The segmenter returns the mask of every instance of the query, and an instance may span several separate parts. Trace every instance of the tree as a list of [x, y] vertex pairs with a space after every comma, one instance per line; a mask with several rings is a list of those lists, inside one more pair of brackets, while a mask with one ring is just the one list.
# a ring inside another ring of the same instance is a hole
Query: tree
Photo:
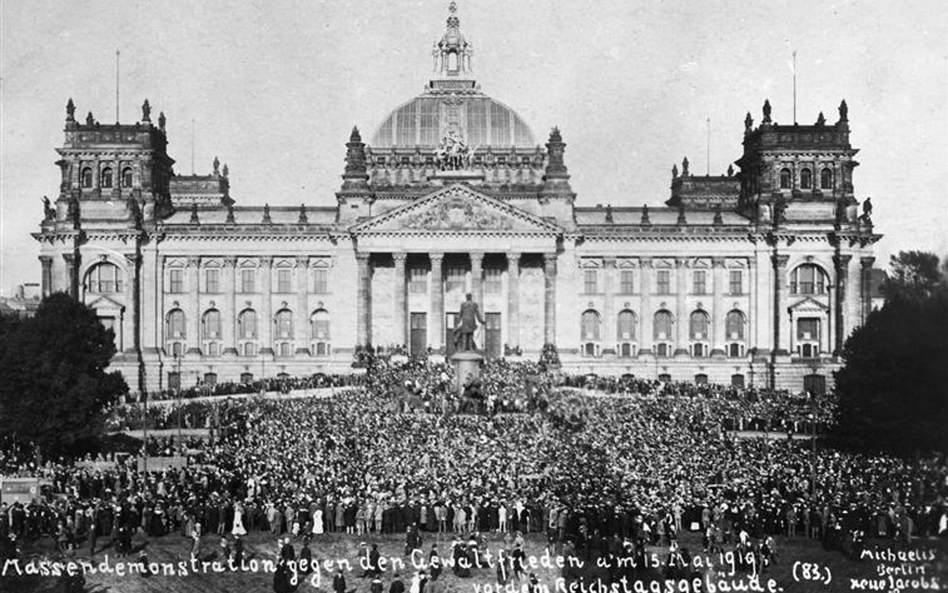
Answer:
[[0, 323], [0, 331], [5, 331], [0, 348], [0, 434], [15, 435], [18, 439], [35, 442], [48, 454], [79, 453], [92, 446], [104, 427], [104, 409], [129, 389], [119, 372], [106, 373], [106, 369], [115, 351], [113, 332], [102, 326], [93, 310], [63, 293], [57, 293], [44, 299], [34, 317], [14, 323], [7, 321]]
[[892, 273], [883, 287], [887, 300], [882, 309], [871, 313], [865, 324], [853, 332], [843, 347], [845, 366], [834, 374], [839, 400], [836, 434], [843, 445], [862, 450], [881, 450], [902, 455], [948, 450], [948, 332], [948, 281], [936, 255], [917, 252], [902, 252], [891, 259]]

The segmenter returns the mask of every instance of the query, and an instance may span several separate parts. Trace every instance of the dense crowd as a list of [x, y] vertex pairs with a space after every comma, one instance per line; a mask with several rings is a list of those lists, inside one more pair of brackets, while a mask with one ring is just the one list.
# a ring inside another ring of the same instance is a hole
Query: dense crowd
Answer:
[[[373, 362], [361, 387], [332, 397], [287, 399], [237, 398], [195, 405], [193, 424], [206, 423], [212, 413], [218, 429], [214, 439], [195, 439], [185, 444], [199, 454], [200, 464], [140, 472], [133, 457], [104, 467], [38, 461], [27, 445], [6, 443], [0, 449], [0, 473], [30, 472], [49, 481], [52, 495], [39, 502], [0, 508], [0, 536], [18, 539], [52, 535], [61, 543], [109, 538], [121, 553], [135, 529], [156, 537], [170, 532], [234, 534], [260, 530], [317, 538], [325, 532], [402, 533], [416, 523], [422, 530], [455, 532], [540, 531], [590, 549], [617, 538], [671, 542], [682, 529], [701, 529], [708, 550], [752, 536], [807, 534], [840, 545], [855, 545], [861, 534], [897, 536], [944, 534], [948, 529], [945, 496], [948, 491], [948, 465], [942, 457], [912, 461], [838, 452], [802, 440], [736, 438], [727, 429], [737, 413], [792, 420], [802, 407], [827, 411], [833, 401], [759, 392], [749, 396], [724, 387], [693, 387], [642, 382], [597, 397], [574, 388], [590, 386], [577, 378], [555, 379], [534, 365], [497, 363], [486, 366], [479, 387], [487, 414], [457, 414], [472, 393], [456, 394], [450, 368], [427, 361]], [[157, 449], [175, 449], [173, 441], [158, 441]]]

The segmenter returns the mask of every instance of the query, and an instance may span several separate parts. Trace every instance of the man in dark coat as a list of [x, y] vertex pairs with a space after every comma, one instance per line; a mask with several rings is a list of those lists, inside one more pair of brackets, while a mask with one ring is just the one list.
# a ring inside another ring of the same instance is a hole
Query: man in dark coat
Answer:
[[461, 351], [471, 351], [476, 350], [476, 345], [473, 338], [474, 333], [478, 326], [478, 322], [482, 325], [486, 324], [484, 320], [477, 303], [473, 302], [471, 293], [466, 293], [466, 299], [461, 305], [459, 312], [459, 318], [458, 325], [454, 330], [454, 341], [456, 350]]
[[346, 593], [346, 582], [345, 578], [341, 569], [337, 571], [337, 572], [333, 580], [333, 589], [334, 593]]

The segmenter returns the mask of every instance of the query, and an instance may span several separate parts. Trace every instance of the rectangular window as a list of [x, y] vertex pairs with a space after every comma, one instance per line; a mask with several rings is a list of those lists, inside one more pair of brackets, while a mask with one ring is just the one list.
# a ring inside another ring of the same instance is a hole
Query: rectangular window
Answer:
[[255, 270], [251, 269], [243, 269], [241, 272], [241, 293], [253, 293], [255, 290]]
[[417, 294], [423, 294], [427, 292], [427, 269], [420, 267], [411, 267], [409, 270], [409, 292]]
[[328, 270], [324, 269], [316, 269], [313, 271], [314, 283], [314, 294], [324, 294], [328, 293]]
[[622, 270], [620, 273], [620, 294], [627, 295], [633, 294], [634, 288], [634, 274], [632, 270]]
[[447, 271], [446, 285], [445, 287], [448, 292], [455, 289], [463, 289], [464, 285], [465, 269], [458, 266], [450, 266]]
[[169, 291], [172, 293], [184, 293], [183, 282], [183, 269], [171, 269], [169, 273]]
[[206, 270], [206, 293], [219, 293], [219, 270], [214, 268]]
[[706, 272], [702, 270], [696, 270], [693, 274], [693, 293], [697, 295], [702, 295], [706, 294]]
[[598, 272], [595, 270], [584, 270], [584, 294], [596, 294], [598, 291], [597, 280]]
[[802, 340], [815, 341], [819, 340], [819, 319], [809, 318], [797, 320], [798, 328], [797, 339]]
[[742, 274], [740, 270], [733, 270], [729, 272], [729, 276], [730, 294], [734, 295], [738, 295], [743, 294], [742, 279]]
[[657, 294], [670, 294], [670, 270], [657, 270]]
[[285, 268], [277, 269], [277, 293], [288, 293], [292, 292], [292, 270]]
[[485, 278], [484, 281], [484, 293], [499, 294], [502, 289], [502, 269], [498, 267], [488, 267], [484, 269]]

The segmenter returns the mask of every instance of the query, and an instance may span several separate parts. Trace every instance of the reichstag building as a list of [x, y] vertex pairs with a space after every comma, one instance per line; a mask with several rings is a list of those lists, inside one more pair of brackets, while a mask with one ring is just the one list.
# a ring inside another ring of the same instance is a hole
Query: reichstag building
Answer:
[[112, 125], [77, 116], [71, 99], [66, 107], [65, 140], [58, 150], [62, 184], [35, 237], [41, 244], [42, 292], [67, 291], [94, 308], [104, 324], [114, 330], [118, 352], [113, 361], [134, 391], [275, 376], [352, 372], [356, 352], [368, 346], [401, 355], [424, 355], [441, 360], [452, 353], [457, 312], [467, 293], [480, 305], [485, 321], [475, 340], [486, 356], [537, 361], [545, 345], [556, 350], [564, 371], [819, 390], [829, 385], [843, 341], [871, 310], [874, 232], [868, 200], [860, 210], [853, 188], [854, 157], [846, 104], [811, 125], [776, 125], [766, 102], [758, 121], [747, 113], [742, 151], [725, 176], [696, 176], [685, 161], [671, 171], [670, 194], [664, 207], [580, 207], [571, 186], [565, 139], [557, 128], [541, 139], [512, 108], [485, 94], [473, 76], [470, 47], [453, 6], [444, 33], [431, 50], [434, 73], [422, 94], [398, 106], [366, 137], [354, 128], [345, 146], [345, 166], [334, 206], [277, 207], [237, 204], [230, 196], [228, 170], [215, 160], [210, 175], [176, 175], [167, 147], [164, 113], [154, 117], [146, 100], [138, 123]]

